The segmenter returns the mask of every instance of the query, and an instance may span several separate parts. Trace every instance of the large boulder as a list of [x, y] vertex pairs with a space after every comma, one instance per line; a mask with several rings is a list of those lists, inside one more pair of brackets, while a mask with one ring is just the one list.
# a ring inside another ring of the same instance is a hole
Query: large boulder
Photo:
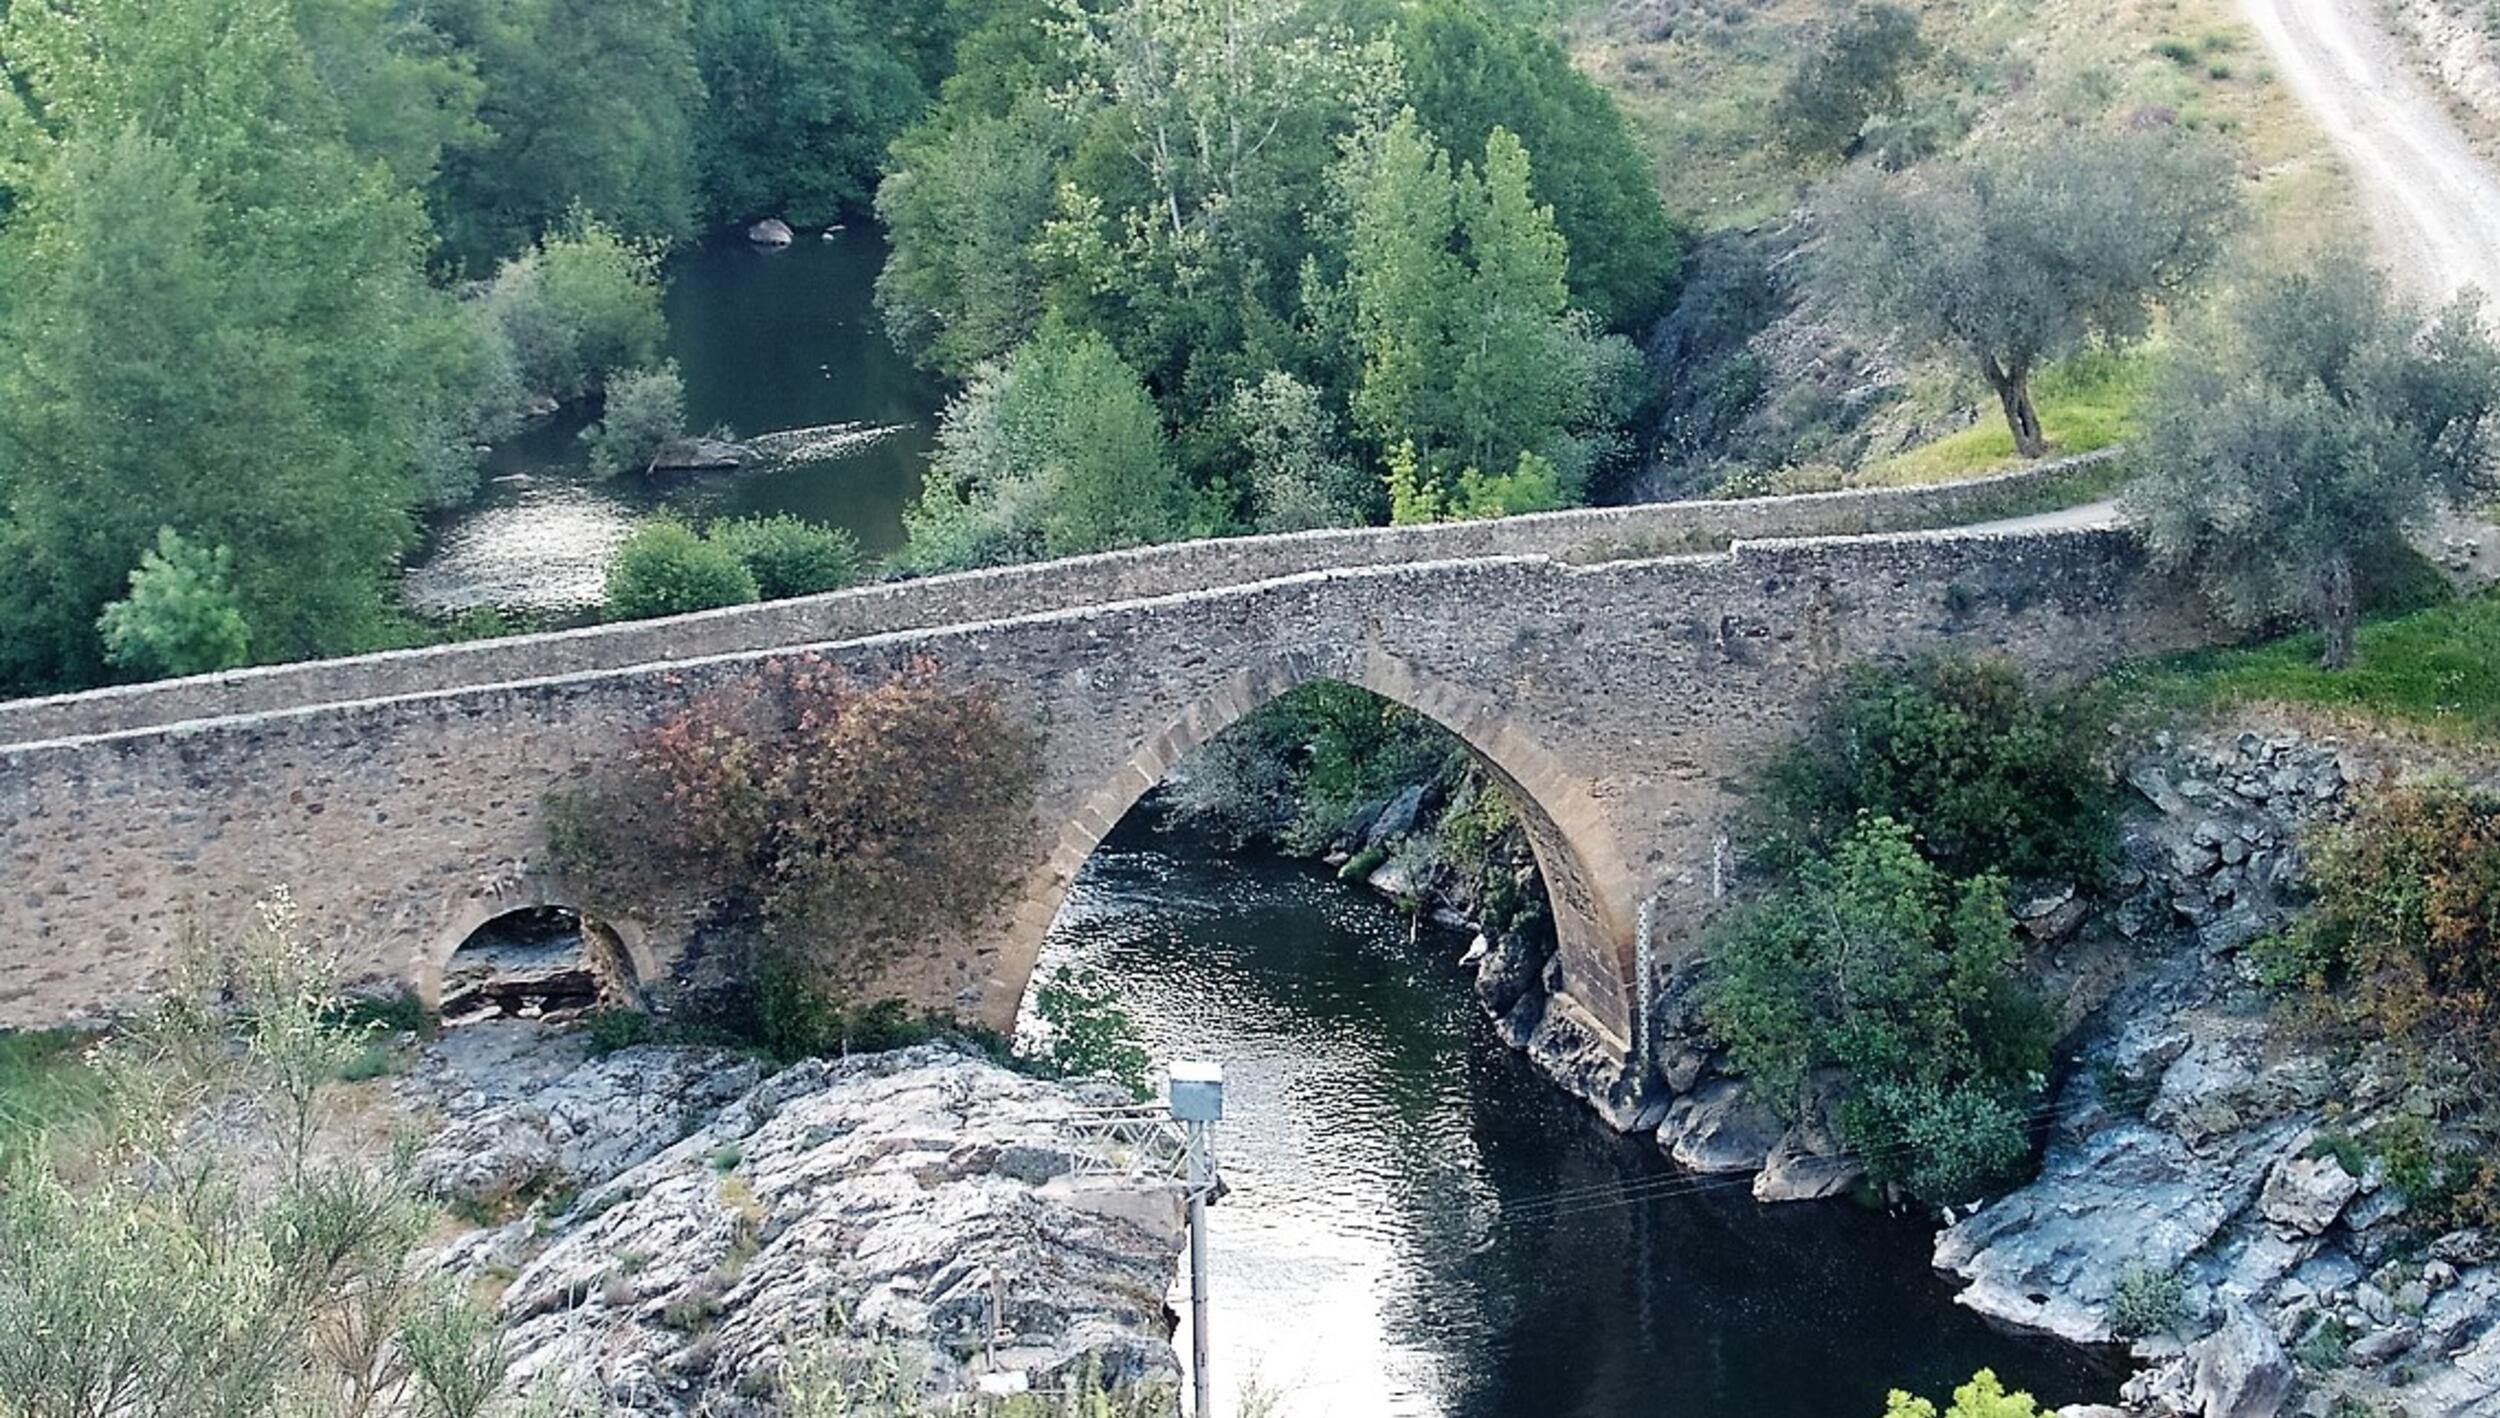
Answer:
[[1658, 1146], [1678, 1165], [1690, 1171], [1713, 1174], [1759, 1172], [1788, 1129], [1787, 1124], [1740, 1081], [1720, 1077], [1673, 1101], [1658, 1129]]
[[2269, 1220], [2309, 1237], [2321, 1234], [2343, 1214], [2345, 1208], [2361, 1190], [2361, 1183], [2331, 1153], [2316, 1156], [2290, 1155], [2278, 1161], [2268, 1178], [2259, 1202], [2261, 1213]]
[[795, 234], [786, 222], [778, 218], [765, 218], [754, 223], [747, 229], [746, 236], [751, 243], [761, 246], [778, 248], [792, 245]]
[[2190, 1348], [2193, 1377], [2191, 1397], [2201, 1418], [2277, 1418], [2290, 1394], [2294, 1375], [2291, 1361], [2274, 1332], [2246, 1305], [2234, 1303], [2226, 1308], [2224, 1323], [2216, 1332]]

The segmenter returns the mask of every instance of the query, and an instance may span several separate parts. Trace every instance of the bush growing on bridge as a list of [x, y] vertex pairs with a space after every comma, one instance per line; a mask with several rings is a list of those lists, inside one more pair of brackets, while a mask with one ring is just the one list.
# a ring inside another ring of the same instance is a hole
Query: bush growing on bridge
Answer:
[[801, 964], [817, 989], [855, 1000], [885, 964], [924, 939], [974, 925], [999, 904], [1024, 857], [1039, 766], [1037, 736], [1008, 716], [994, 689], [945, 686], [931, 663], [917, 662], [883, 679], [864, 679], [812, 656], [770, 663], [745, 681], [711, 692], [641, 736], [617, 772], [587, 793], [551, 802], [550, 853], [610, 910], [645, 919], [667, 919], [701, 902], [720, 901], [768, 950]]
[[1752, 1088], [1775, 1107], [1793, 1107], [1811, 1071], [1833, 1065], [1847, 1072], [1837, 1116], [1845, 1140], [1877, 1180], [1899, 1182], [1924, 1199], [1953, 1202], [2013, 1170], [2027, 1154], [2026, 1112], [2042, 1085], [2051, 1030], [2047, 1013], [2019, 982], [2019, 953], [1999, 876], [1956, 882], [1918, 854], [1907, 826], [1870, 815], [1787, 885], [1725, 920], [1705, 942], [1715, 973], [1705, 1001], [1705, 1017]]

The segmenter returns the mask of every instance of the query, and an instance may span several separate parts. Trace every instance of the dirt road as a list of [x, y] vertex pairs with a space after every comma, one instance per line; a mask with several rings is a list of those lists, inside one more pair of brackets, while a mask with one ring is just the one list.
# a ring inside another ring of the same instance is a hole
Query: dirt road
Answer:
[[2500, 304], [2500, 177], [2475, 153], [2428, 82], [2414, 70], [2371, 0], [2241, 0], [2243, 10], [2275, 58], [2283, 79], [2345, 154], [2373, 228], [2382, 261], [2420, 298], [2436, 302], [2471, 284]]

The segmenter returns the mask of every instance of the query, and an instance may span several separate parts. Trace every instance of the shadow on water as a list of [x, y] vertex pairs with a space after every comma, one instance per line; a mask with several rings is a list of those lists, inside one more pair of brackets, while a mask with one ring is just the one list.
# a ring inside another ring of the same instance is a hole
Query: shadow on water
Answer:
[[688, 425], [699, 432], [723, 425], [743, 437], [788, 428], [854, 423], [886, 433], [836, 458], [731, 473], [599, 480], [589, 476], [579, 435], [589, 411], [569, 409], [497, 447], [477, 498], [429, 519], [426, 546], [405, 580], [408, 599], [420, 609], [442, 614], [486, 605], [563, 614], [596, 606], [608, 560], [636, 518], [664, 506], [698, 518], [784, 513], [851, 530], [872, 556], [900, 547], [903, 510], [915, 496], [933, 444], [942, 389], [891, 346], [873, 304], [873, 285], [887, 249], [881, 230], [862, 220], [824, 238], [809, 231], [788, 249], [763, 250], [732, 234], [673, 256], [667, 270], [668, 351], [685, 382]]
[[1925, 1230], [1845, 1203], [1758, 1208], [1741, 1187], [1679, 1180], [1648, 1142], [1615, 1137], [1492, 1036], [1451, 963], [1465, 943], [1301, 863], [1220, 855], [1209, 843], [1130, 821], [1089, 862], [1051, 934], [1044, 965], [1094, 964], [1112, 974], [1159, 1064], [1184, 1053], [1223, 1061], [1230, 1095], [1218, 1142], [1231, 1194], [1213, 1215], [1214, 1364], [1222, 1391], [1254, 1373], [1292, 1418], [1326, 1414], [1477, 1418], [1876, 1418], [1895, 1385], [1939, 1395], [1984, 1365], [2053, 1404], [2108, 1398], [2116, 1381], [2072, 1349], [2002, 1335], [1956, 1307], [1928, 1266]]

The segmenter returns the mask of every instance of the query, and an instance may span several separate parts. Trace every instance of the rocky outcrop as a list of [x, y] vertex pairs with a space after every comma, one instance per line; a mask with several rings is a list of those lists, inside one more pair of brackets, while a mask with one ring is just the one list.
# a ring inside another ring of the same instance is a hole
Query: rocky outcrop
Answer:
[[786, 247], [794, 243], [793, 229], [784, 221], [778, 218], [765, 218], [750, 225], [746, 232], [747, 240], [755, 245], [775, 248]]
[[[2500, 1254], [2464, 1236], [2425, 1237], [2407, 1215], [2406, 1200], [2369, 1158], [2373, 1135], [2417, 1103], [2396, 1070], [2330, 1058], [2288, 1036], [2242, 957], [2248, 944], [2281, 926], [2300, 898], [2300, 833], [2344, 813], [2354, 788], [2379, 776], [2333, 743], [2249, 732], [2225, 741], [2162, 745], [2126, 775], [2139, 804], [2124, 834], [2118, 898], [2101, 921], [2139, 951], [2133, 979], [2108, 1003], [2059, 1094], [2039, 1178], [1950, 1225], [1937, 1239], [1936, 1264], [1967, 1283], [1960, 1302], [1999, 1320], [2083, 1343], [2131, 1342], [2143, 1369], [2124, 1389], [2129, 1413], [2230, 1418], [2325, 1412], [2342, 1397], [2373, 1413], [2396, 1401], [2415, 1418], [2500, 1413]], [[2171, 1315], [2149, 1314], [2139, 1292], [2176, 1286]], [[2120, 1333], [2151, 1318], [2162, 1333]], [[2426, 1242], [2434, 1263], [2404, 1260]]]
[[647, 465], [651, 472], [692, 472], [733, 470], [757, 458], [757, 451], [747, 444], [728, 438], [703, 436], [672, 439], [662, 445]]
[[893, 1366], [933, 1394], [965, 1391], [982, 1372], [1019, 1372], [1040, 1389], [1091, 1371], [1111, 1383], [1176, 1373], [1164, 1303], [1181, 1243], [1182, 1202], [1173, 1184], [1097, 1177], [1075, 1123], [1092, 1098], [1085, 1090], [1031, 1079], [945, 1045], [797, 1065], [770, 1075], [710, 1051], [644, 1047], [593, 1060], [560, 1045], [550, 1057], [511, 1046], [520, 1079], [491, 1093], [468, 1082], [461, 1060], [438, 1061], [410, 1085], [456, 1114], [419, 1164], [427, 1177], [454, 1194], [489, 1174], [505, 1196], [536, 1189], [549, 1198], [513, 1223], [456, 1241], [444, 1259], [457, 1272], [511, 1276], [501, 1295], [512, 1390], [600, 1394], [618, 1414], [760, 1414], [786, 1363]]

